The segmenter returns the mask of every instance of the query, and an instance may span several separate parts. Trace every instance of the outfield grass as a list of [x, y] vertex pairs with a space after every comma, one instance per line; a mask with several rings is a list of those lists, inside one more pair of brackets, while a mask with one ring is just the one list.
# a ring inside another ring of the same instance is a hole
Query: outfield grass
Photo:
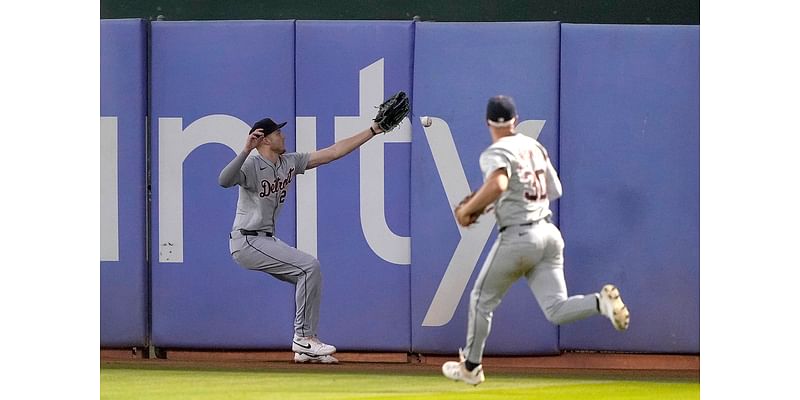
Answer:
[[476, 387], [448, 380], [432, 371], [420, 374], [308, 371], [299, 372], [263, 370], [259, 371], [152, 369], [104, 367], [100, 369], [101, 399], [191, 399], [195, 400], [218, 399], [304, 399], [404, 399], [408, 398], [441, 400], [446, 399], [544, 399], [552, 400], [653, 399], [665, 400], [676, 399], [700, 399], [700, 388], [698, 381], [626, 380], [602, 378], [562, 378], [509, 375], [487, 375], [487, 381]]

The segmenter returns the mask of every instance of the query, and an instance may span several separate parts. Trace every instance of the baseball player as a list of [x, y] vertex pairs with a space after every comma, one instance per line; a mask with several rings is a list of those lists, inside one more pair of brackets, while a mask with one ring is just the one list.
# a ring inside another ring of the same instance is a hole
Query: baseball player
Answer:
[[515, 132], [517, 117], [516, 107], [512, 97], [496, 96], [490, 99], [487, 106], [487, 121], [493, 143], [480, 155], [480, 164], [484, 177], [484, 182], [480, 189], [455, 208], [455, 216], [459, 224], [466, 227], [475, 222], [488, 206], [493, 205], [499, 230], [499, 235], [477, 277], [470, 298], [466, 346], [459, 350], [459, 361], [446, 362], [442, 367], [443, 374], [448, 378], [474, 385], [480, 384], [485, 378], [481, 364], [485, 343], [490, 330], [493, 311], [499, 304], [509, 288], [519, 278], [524, 277], [548, 320], [559, 325], [597, 315], [608, 317], [616, 329], [622, 331], [629, 327], [629, 313], [614, 285], [605, 285], [599, 293], [568, 297], [563, 268], [563, 256], [564, 242], [559, 230], [550, 220], [549, 202], [561, 196], [562, 192], [560, 181], [544, 147], [536, 140]]
[[[295, 300], [296, 312], [292, 345], [295, 362], [339, 363], [333, 355], [337, 349], [333, 346], [322, 342], [317, 336], [321, 290], [321, 273], [319, 261], [314, 257], [288, 245], [276, 236], [276, 220], [286, 199], [289, 188], [297, 175], [345, 156], [372, 138], [376, 134], [389, 131], [399, 124], [408, 112], [408, 99], [403, 92], [399, 92], [381, 105], [377, 115], [371, 126], [355, 135], [337, 142], [327, 148], [310, 153], [286, 153], [285, 138], [282, 129], [286, 122], [278, 124], [269, 118], [262, 119], [252, 126], [243, 149], [220, 173], [218, 181], [223, 188], [239, 185], [238, 202], [232, 231], [229, 236], [230, 251], [234, 260], [244, 268], [267, 273], [280, 280], [288, 282], [295, 286]], [[253, 149], [257, 150], [253, 156], [249, 155]]]

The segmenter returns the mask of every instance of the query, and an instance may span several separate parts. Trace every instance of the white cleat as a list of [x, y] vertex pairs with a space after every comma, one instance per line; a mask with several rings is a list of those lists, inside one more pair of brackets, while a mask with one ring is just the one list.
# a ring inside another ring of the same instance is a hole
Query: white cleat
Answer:
[[333, 364], [337, 364], [340, 362], [336, 358], [331, 355], [315, 356], [310, 355], [302, 353], [294, 353], [294, 363], [310, 363]]
[[483, 372], [482, 365], [477, 366], [473, 371], [468, 371], [465, 365], [465, 361], [460, 348], [459, 350], [459, 356], [460, 360], [459, 362], [453, 361], [448, 361], [442, 365], [442, 372], [444, 376], [455, 381], [461, 381], [476, 386], [484, 381], [485, 377]]
[[311, 356], [323, 356], [332, 354], [336, 352], [336, 348], [334, 346], [323, 343], [316, 337], [299, 337], [295, 336], [293, 340], [292, 351]]
[[630, 320], [630, 312], [624, 304], [622, 300], [618, 289], [614, 285], [608, 284], [601, 289], [599, 302], [601, 314], [610, 319], [615, 329], [619, 331], [623, 331], [628, 329]]

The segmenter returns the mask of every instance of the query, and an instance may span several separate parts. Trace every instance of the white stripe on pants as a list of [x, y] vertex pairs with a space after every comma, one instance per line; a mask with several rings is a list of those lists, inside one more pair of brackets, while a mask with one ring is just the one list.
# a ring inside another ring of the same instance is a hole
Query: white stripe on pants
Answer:
[[295, 295], [296, 315], [294, 323], [295, 335], [302, 337], [316, 336], [319, 316], [321, 293], [321, 274], [319, 261], [311, 255], [289, 246], [275, 237], [253, 236], [245, 236], [230, 240], [230, 250], [235, 261], [240, 265], [248, 269], [267, 273], [278, 279], [291, 283], [295, 286]]

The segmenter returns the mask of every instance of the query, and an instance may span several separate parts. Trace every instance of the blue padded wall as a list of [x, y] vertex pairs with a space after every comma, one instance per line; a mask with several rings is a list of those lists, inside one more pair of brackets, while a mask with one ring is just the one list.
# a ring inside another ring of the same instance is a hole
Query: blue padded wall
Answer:
[[566, 243], [566, 271], [568, 287], [573, 292], [597, 291], [606, 282], [617, 283], [632, 314], [630, 330], [618, 335], [606, 320], [598, 318], [561, 327], [560, 346], [565, 349], [581, 349], [656, 352], [699, 353], [699, 28], [695, 26], [563, 25], [562, 30], [561, 61], [561, 173], [565, 194], [561, 201], [561, 224]]
[[[122, 20], [104, 20], [100, 22], [101, 38], [100, 49], [101, 117], [116, 126], [116, 130], [103, 131], [102, 135], [116, 135], [117, 150], [116, 159], [117, 171], [116, 182], [103, 182], [103, 186], [116, 184], [117, 198], [116, 205], [118, 226], [116, 238], [103, 238], [114, 241], [117, 254], [106, 259], [101, 255], [100, 270], [100, 341], [102, 347], [117, 347], [142, 346], [146, 344], [148, 299], [147, 294], [147, 268], [145, 256], [145, 209], [146, 205], [145, 150], [146, 82], [146, 37], [144, 21], [137, 19]], [[110, 224], [108, 220], [101, 220], [101, 224]]]

